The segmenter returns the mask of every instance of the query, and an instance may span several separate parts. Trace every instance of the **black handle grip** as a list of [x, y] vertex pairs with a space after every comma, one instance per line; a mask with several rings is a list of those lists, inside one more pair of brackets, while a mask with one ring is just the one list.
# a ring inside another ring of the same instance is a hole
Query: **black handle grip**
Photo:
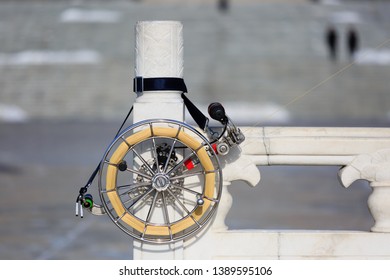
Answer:
[[228, 119], [225, 113], [225, 110], [221, 103], [215, 102], [213, 103], [211, 103], [208, 108], [208, 112], [211, 118], [220, 122], [225, 125], [228, 121]]

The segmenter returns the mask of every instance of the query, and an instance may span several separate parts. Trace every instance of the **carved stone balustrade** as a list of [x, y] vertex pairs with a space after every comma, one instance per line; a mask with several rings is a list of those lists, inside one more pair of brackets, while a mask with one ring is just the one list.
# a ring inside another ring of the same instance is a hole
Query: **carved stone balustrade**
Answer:
[[[361, 128], [307, 127], [243, 127], [241, 128], [247, 139], [235, 152], [234, 158], [221, 159], [225, 166], [224, 175], [225, 186], [236, 180], [245, 180], [252, 186], [260, 181], [260, 175], [256, 166], [269, 165], [334, 165], [343, 167], [339, 173], [340, 181], [345, 187], [349, 187], [355, 180], [362, 179], [369, 181], [373, 191], [369, 199], [368, 205], [376, 223], [371, 230], [377, 232], [390, 232], [390, 128]], [[228, 213], [227, 208], [221, 211]], [[227, 195], [227, 189], [223, 195]], [[221, 224], [221, 220], [216, 223]]]
[[390, 128], [350, 128], [320, 127], [240, 127], [247, 139], [232, 153], [220, 159], [223, 166], [224, 185], [229, 186], [234, 180], [245, 180], [251, 187], [259, 183], [261, 189], [260, 172], [258, 166], [273, 165], [333, 165], [341, 167], [338, 175], [343, 186], [348, 187], [356, 180], [363, 179], [368, 181], [373, 190], [369, 198], [368, 205], [376, 224], [371, 228], [372, 232], [352, 231], [272, 230], [228, 230], [224, 222], [226, 216], [230, 209], [233, 199], [225, 186], [218, 214], [209, 231], [196, 240], [190, 240], [184, 243], [182, 258], [251, 259], [357, 259], [390, 259], [390, 192]]

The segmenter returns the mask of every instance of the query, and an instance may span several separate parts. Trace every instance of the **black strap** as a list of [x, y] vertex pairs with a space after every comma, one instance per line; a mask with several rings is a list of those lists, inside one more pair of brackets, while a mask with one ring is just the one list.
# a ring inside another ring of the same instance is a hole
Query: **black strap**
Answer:
[[167, 77], [151, 78], [136, 77], [135, 79], [134, 77], [133, 91], [137, 93], [140, 93], [146, 91], [176, 91], [187, 92], [187, 88], [182, 78]]
[[209, 120], [190, 100], [186, 97], [184, 93], [182, 93], [181, 96], [188, 111], [194, 120], [200, 128], [201, 128], [204, 132], [206, 128]]
[[188, 111], [199, 127], [203, 130], [205, 130], [209, 120], [184, 94], [187, 92], [187, 88], [182, 78], [167, 77], [147, 78], [139, 77], [134, 78], [134, 83], [133, 88], [134, 92], [139, 93], [146, 91], [181, 91], [182, 95], [181, 96]]

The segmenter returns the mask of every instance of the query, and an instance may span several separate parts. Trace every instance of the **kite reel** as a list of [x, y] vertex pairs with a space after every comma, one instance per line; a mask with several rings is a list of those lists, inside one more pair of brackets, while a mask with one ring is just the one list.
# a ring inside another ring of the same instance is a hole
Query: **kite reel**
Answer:
[[[222, 172], [218, 157], [228, 154], [231, 148], [243, 142], [245, 137], [226, 115], [223, 106], [219, 103], [211, 103], [208, 109], [210, 116], [224, 126], [217, 132], [208, 126], [208, 119], [182, 94], [183, 98], [187, 108], [201, 129], [196, 129], [182, 122], [164, 119], [157, 119], [145, 120], [132, 125], [117, 135], [106, 151], [101, 161], [86, 186], [80, 189], [76, 202], [76, 216], [83, 216], [83, 208], [95, 215], [107, 214], [116, 225], [127, 234], [140, 241], [159, 244], [172, 243], [193, 236], [205, 227], [215, 214], [221, 197], [222, 189]], [[96, 203], [91, 194], [86, 193], [96, 175], [98, 178], [98, 188], [101, 204]]]

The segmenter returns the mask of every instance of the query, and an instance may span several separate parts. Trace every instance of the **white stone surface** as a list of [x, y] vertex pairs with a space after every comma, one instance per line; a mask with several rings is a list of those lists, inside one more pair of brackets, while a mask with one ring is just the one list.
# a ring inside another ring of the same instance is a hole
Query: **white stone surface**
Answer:
[[386, 128], [345, 128], [317, 127], [243, 127], [241, 129], [246, 137], [246, 141], [240, 146], [244, 154], [253, 155], [295, 155], [304, 156], [302, 155], [315, 156], [321, 155], [328, 156], [335, 156], [356, 155], [364, 153], [373, 152], [390, 147], [390, 130]]
[[371, 230], [377, 232], [390, 232], [390, 171], [390, 149], [383, 149], [385, 150], [380, 150], [373, 153], [362, 154], [358, 156], [339, 172], [340, 180], [345, 187], [349, 187], [354, 181], [361, 179], [369, 181], [373, 191], [369, 197], [368, 201], [368, 205], [372, 215], [375, 220], [375, 224]]
[[200, 239], [195, 241], [186, 243], [184, 247], [184, 259], [191, 259], [290, 259], [390, 259], [390, 234], [385, 234], [351, 231], [282, 231], [240, 230], [235, 231], [217, 232], [209, 232]]
[[279, 259], [390, 259], [390, 248], [389, 244], [390, 238], [390, 234], [380, 234], [363, 232], [349, 231], [297, 231], [295, 232], [280, 232], [279, 247], [280, 248], [279, 255]]
[[[180, 22], [170, 21], [143, 21], [136, 24], [136, 44], [135, 48], [136, 60], [135, 76], [141, 76], [145, 78], [156, 77], [183, 77], [183, 42], [182, 33], [183, 27]], [[149, 119], [171, 119], [180, 121], [184, 121], [184, 105], [179, 92], [175, 91], [166, 91], [162, 92], [154, 91], [148, 91], [137, 97], [134, 104], [133, 119], [133, 123]], [[134, 249], [133, 253], [135, 259], [183, 259], [182, 241], [168, 245], [162, 245], [142, 244], [137, 241], [133, 241]]]

